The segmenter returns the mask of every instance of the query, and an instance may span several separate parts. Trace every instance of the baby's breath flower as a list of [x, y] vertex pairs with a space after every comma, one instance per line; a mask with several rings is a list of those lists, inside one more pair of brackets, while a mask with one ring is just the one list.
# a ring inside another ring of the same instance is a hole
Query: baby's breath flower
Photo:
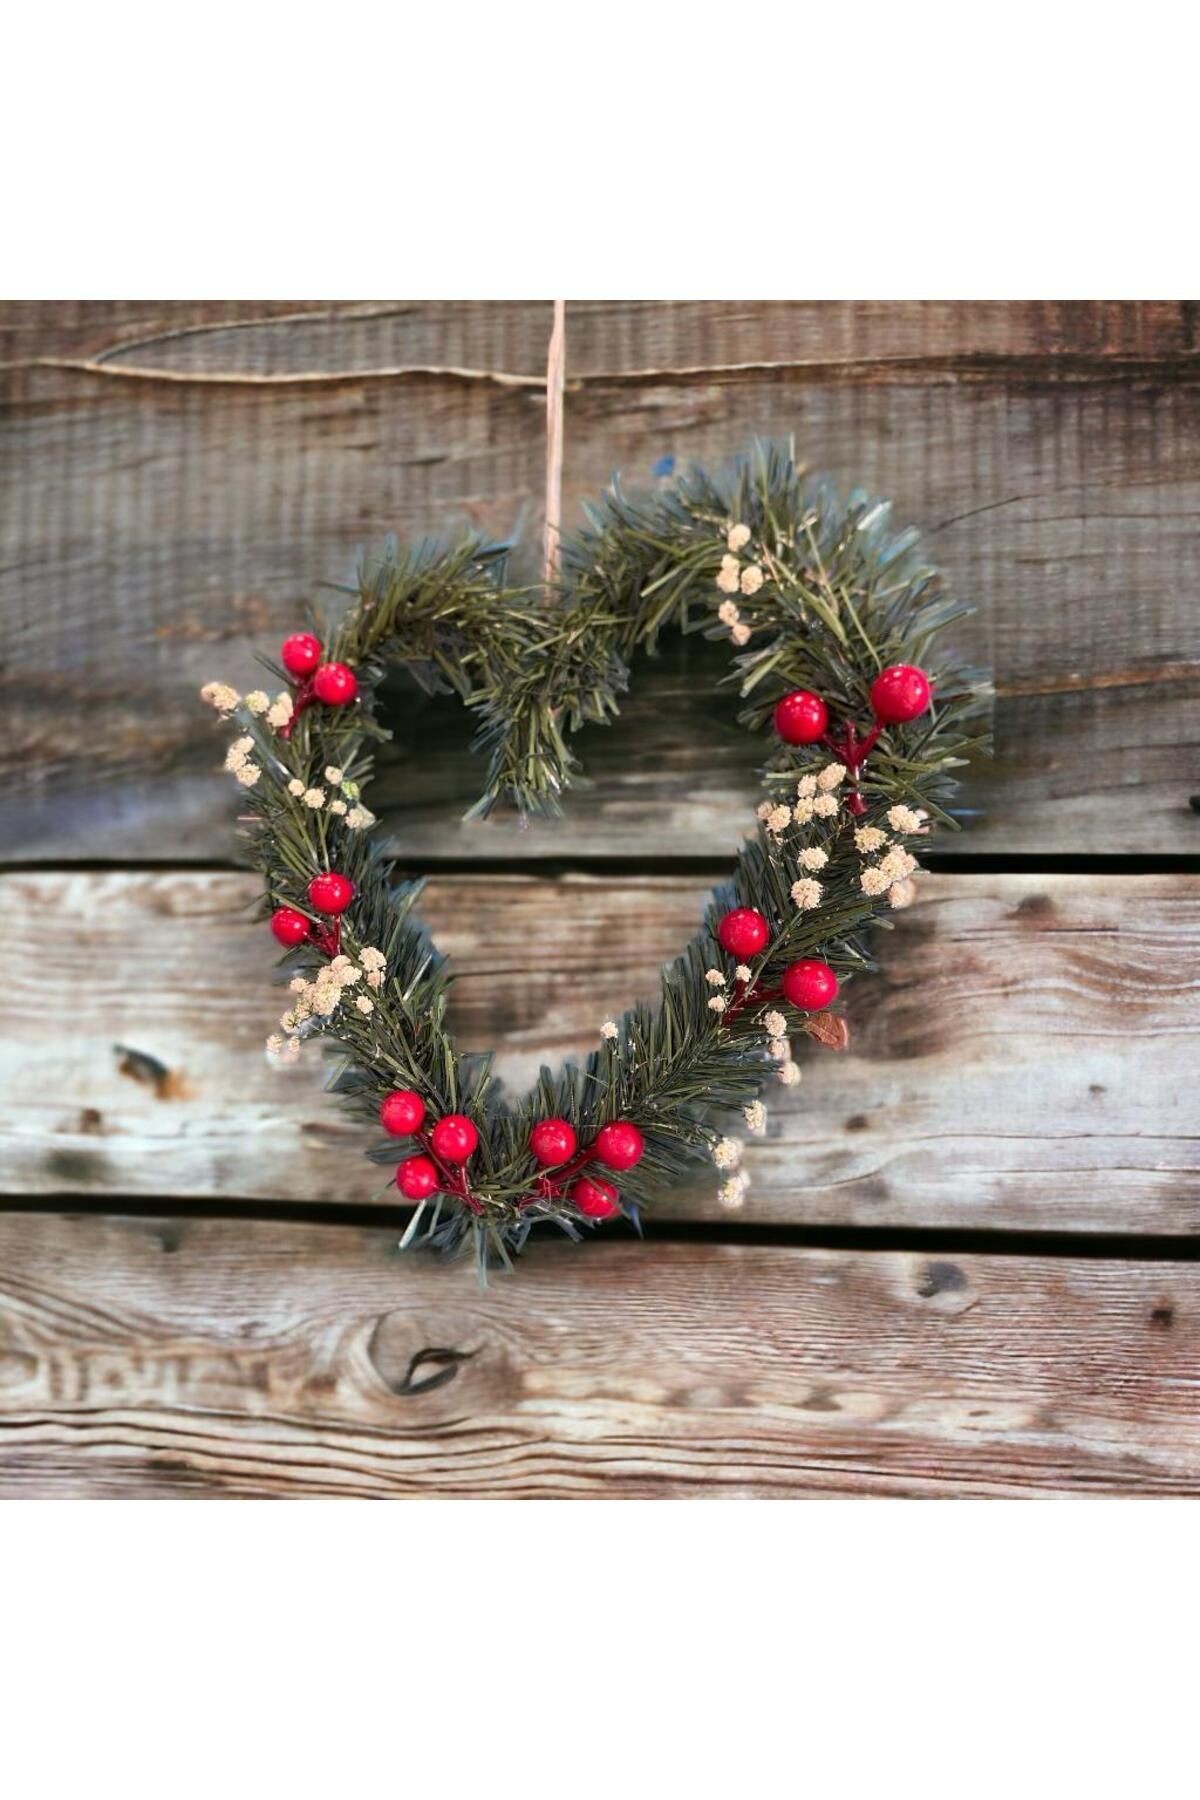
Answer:
[[736, 523], [730, 526], [726, 540], [729, 551], [734, 552], [740, 551], [750, 541], [751, 535], [750, 528], [743, 523]]
[[801, 866], [814, 870], [823, 869], [827, 864], [829, 859], [826, 851], [818, 847], [807, 847], [800, 851], [797, 859]]
[[374, 1003], [368, 995], [359, 995], [355, 1001], [355, 1005], [358, 1011], [365, 1015], [370, 1015], [374, 1010]]
[[871, 853], [883, 847], [888, 841], [885, 833], [877, 827], [873, 826], [859, 827], [855, 832], [855, 845], [861, 853]]
[[816, 794], [818, 788], [817, 777], [813, 774], [806, 774], [799, 779], [796, 791], [797, 797], [802, 799], [811, 798]]
[[729, 1137], [722, 1137], [713, 1145], [711, 1153], [713, 1162], [719, 1169], [728, 1170], [738, 1167], [742, 1155], [742, 1146], [739, 1140]]
[[787, 1024], [785, 1016], [777, 1010], [773, 1010], [764, 1015], [763, 1024], [765, 1029], [771, 1037], [776, 1038], [782, 1037], [786, 1034]]
[[813, 819], [816, 802], [812, 798], [805, 797], [798, 800], [793, 809], [792, 815], [796, 823], [802, 825], [809, 823]]
[[763, 570], [757, 563], [753, 563], [742, 571], [740, 578], [740, 588], [742, 593], [747, 596], [753, 596], [762, 588], [764, 580]]
[[243, 762], [234, 770], [235, 778], [240, 785], [247, 788], [255, 786], [259, 780], [262, 772], [258, 765], [248, 762]]
[[735, 646], [742, 647], [749, 641], [752, 634], [751, 627], [742, 621], [733, 626], [730, 632], [731, 639]]
[[706, 971], [705, 979], [708, 984], [714, 986], [726, 986], [727, 978], [725, 974], [721, 969], [711, 968]]
[[220, 713], [231, 713], [238, 706], [239, 697], [236, 690], [224, 683], [210, 682], [200, 689], [200, 698]]
[[915, 884], [911, 879], [905, 879], [896, 883], [890, 888], [888, 896], [889, 903], [892, 908], [898, 910], [906, 908], [912, 904], [916, 897], [917, 891]]
[[269, 1054], [278, 1055], [284, 1048], [284, 1040], [279, 1034], [270, 1034], [266, 1040], [266, 1048]]
[[312, 810], [318, 810], [323, 806], [325, 799], [325, 793], [322, 788], [312, 787], [304, 791], [302, 798], [305, 805]]
[[351, 965], [337, 971], [337, 980], [340, 987], [352, 986], [363, 978], [363, 971]]
[[727, 1002], [725, 995], [713, 995], [707, 1002], [708, 1009], [718, 1014], [722, 1013], [726, 1010]]
[[336, 799], [329, 802], [327, 810], [338, 816], [343, 816], [347, 814], [347, 805], [342, 799]]
[[761, 821], [766, 821], [773, 809], [772, 801], [763, 801], [756, 809], [756, 817]]
[[305, 786], [304, 782], [297, 778], [293, 778], [287, 783], [289, 793], [298, 797], [302, 795], [305, 791]]
[[749, 966], [743, 963], [739, 963], [735, 969], [735, 977], [737, 981], [744, 983], [748, 983], [751, 979], [752, 972]]
[[224, 762], [224, 769], [230, 772], [235, 772], [247, 761], [247, 751], [238, 747], [244, 742], [249, 742], [249, 740], [239, 740], [228, 748]]
[[292, 978], [288, 984], [290, 991], [297, 992], [304, 992], [309, 984], [303, 975], [297, 975]]
[[841, 762], [833, 762], [824, 766], [818, 773], [816, 777], [817, 787], [823, 790], [830, 790], [839, 786], [845, 780], [847, 773], [846, 767]]
[[343, 777], [343, 772], [340, 768], [331, 765], [326, 767], [324, 773], [325, 778], [331, 785], [336, 787], [341, 785]]
[[736, 624], [740, 617], [740, 610], [734, 600], [726, 600], [719, 605], [717, 615], [720, 622], [728, 627]]
[[362, 949], [359, 956], [359, 961], [364, 968], [369, 970], [382, 969], [386, 966], [386, 958], [378, 948], [371, 946], [367, 946]]
[[611, 1041], [617, 1039], [619, 1035], [619, 1028], [615, 1022], [611, 1020], [606, 1020], [602, 1025], [600, 1029], [600, 1034], [603, 1039]]
[[330, 982], [319, 979], [315, 985], [312, 1000], [313, 1010], [322, 1016], [330, 1016], [336, 1009], [340, 1000], [340, 988], [336, 981]]
[[791, 1086], [797, 1084], [801, 1078], [800, 1066], [793, 1061], [788, 1060], [783, 1063], [777, 1072], [779, 1081], [786, 1086]]
[[743, 1205], [750, 1181], [744, 1171], [740, 1171], [721, 1183], [718, 1192], [718, 1203], [727, 1210], [737, 1210]]
[[821, 883], [810, 877], [805, 877], [794, 882], [790, 890], [792, 899], [799, 910], [810, 910], [820, 905], [823, 890]]
[[265, 714], [270, 704], [270, 700], [266, 693], [261, 690], [254, 690], [244, 696], [243, 703], [249, 712], [256, 715]]
[[743, 1116], [750, 1131], [759, 1136], [765, 1131], [767, 1120], [767, 1110], [762, 1100], [755, 1100], [743, 1106]]
[[790, 1056], [790, 1045], [788, 1039], [781, 1037], [772, 1037], [768, 1044], [768, 1055], [774, 1060], [782, 1062], [787, 1060]]
[[780, 833], [785, 830], [792, 820], [792, 811], [787, 805], [778, 805], [772, 807], [767, 815], [766, 822], [769, 832]]
[[379, 990], [383, 985], [385, 977], [384, 970], [375, 968], [369, 971], [366, 976], [367, 985], [375, 990]]
[[346, 824], [348, 828], [355, 830], [365, 828], [375, 823], [375, 815], [368, 809], [360, 805], [356, 805], [346, 814]]
[[736, 556], [726, 554], [723, 558], [720, 569], [716, 579], [716, 584], [721, 592], [728, 594], [735, 594], [739, 591], [740, 569]]
[[860, 883], [863, 893], [870, 897], [875, 897], [885, 893], [891, 884], [889, 878], [880, 867], [871, 865], [863, 869], [860, 878]]
[[839, 810], [839, 801], [833, 793], [819, 793], [811, 802], [813, 814], [819, 817], [833, 817]]
[[266, 715], [267, 721], [274, 729], [280, 729], [289, 723], [292, 718], [294, 709], [291, 697], [285, 693], [281, 693], [270, 706]]
[[914, 834], [920, 832], [927, 817], [926, 812], [922, 809], [913, 809], [905, 805], [896, 805], [889, 809], [887, 816], [889, 823], [895, 831], [907, 834]]

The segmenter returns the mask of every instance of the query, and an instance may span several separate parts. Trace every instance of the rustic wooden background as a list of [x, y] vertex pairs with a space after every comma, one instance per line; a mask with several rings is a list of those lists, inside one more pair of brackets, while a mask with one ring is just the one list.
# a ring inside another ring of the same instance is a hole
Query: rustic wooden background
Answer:
[[[0, 1493], [7, 1495], [988, 1495], [1200, 1492], [1200, 1193], [1197, 1119], [1197, 694], [1200, 689], [1200, 318], [1193, 304], [572, 304], [568, 309], [565, 491], [568, 515], [615, 470], [646, 479], [660, 458], [717, 460], [755, 435], [793, 435], [800, 455], [893, 497], [979, 612], [962, 636], [997, 671], [998, 757], [964, 793], [965, 832], [941, 843], [921, 901], [881, 942], [883, 976], [850, 991], [851, 1055], [815, 1055], [750, 1158], [754, 1194], [736, 1222], [716, 1212], [709, 1183], [679, 1195], [641, 1246], [614, 1234], [583, 1252], [546, 1244], [482, 1295], [467, 1268], [396, 1257], [397, 1219], [314, 1070], [270, 1071], [260, 1048], [277, 1010], [260, 937], [243, 922], [254, 885], [233, 866], [232, 795], [197, 687], [213, 675], [245, 681], [322, 581], [345, 579], [364, 543], [468, 522], [538, 544], [549, 303], [93, 303], [0, 305], [0, 597], [3, 619], [0, 845], [6, 945], [0, 1088]], [[406, 867], [433, 872], [425, 912], [462, 971], [456, 1014], [467, 1039], [496, 1043], [513, 1081], [589, 1042], [603, 1013], [648, 990], [736, 845], [753, 797], [754, 748], [710, 689], [721, 660], [692, 639], [641, 673], [621, 725], [582, 742], [594, 783], [558, 830], [459, 826], [476, 779], [455, 707], [396, 692], [396, 739], [375, 792]]]

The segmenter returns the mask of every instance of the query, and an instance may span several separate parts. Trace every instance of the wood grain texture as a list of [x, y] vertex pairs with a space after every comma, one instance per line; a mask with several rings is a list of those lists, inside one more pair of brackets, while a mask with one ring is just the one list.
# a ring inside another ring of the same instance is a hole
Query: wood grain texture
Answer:
[[[246, 683], [322, 582], [345, 579], [362, 544], [468, 523], [501, 534], [519, 525], [534, 560], [540, 527], [547, 303], [519, 306], [281, 304], [274, 318], [223, 309], [0, 310], [9, 352], [0, 435], [0, 601], [11, 647], [0, 680], [7, 721], [0, 855], [7, 860], [96, 858], [225, 859], [231, 850], [228, 797], [196, 688], [215, 672]], [[980, 606], [964, 644], [994, 666], [1001, 690], [997, 763], [965, 796], [974, 827], [961, 847], [1030, 853], [1111, 850], [1116, 800], [1122, 850], [1183, 853], [1195, 848], [1200, 620], [1192, 599], [1200, 583], [1200, 371], [1192, 310], [1168, 305], [875, 307], [651, 304], [573, 308], [568, 326], [566, 518], [618, 468], [641, 480], [661, 456], [713, 461], [758, 435], [785, 435], [838, 478], [895, 495], [897, 518], [922, 524], [956, 588]], [[478, 789], [456, 708], [400, 697], [397, 742], [377, 793], [412, 854], [548, 859], [625, 853], [645, 833], [661, 854], [725, 853], [740, 830], [758, 749], [734, 723], [734, 702], [710, 698], [720, 656], [690, 644], [638, 675], [623, 724], [580, 740], [594, 788], [574, 797], [564, 826], [515, 838], [505, 825], [462, 831], [455, 821]], [[473, 368], [483, 379], [386, 371]]]
[[[750, 1147], [747, 1222], [1027, 1228], [1184, 1234], [1200, 1231], [1200, 1150], [1194, 1101], [1200, 1066], [1200, 879], [1178, 876], [1109, 878], [1028, 876], [929, 876], [920, 903], [877, 936], [883, 974], [849, 986], [850, 1055], [808, 1050], [801, 1088], [771, 1097], [769, 1138]], [[244, 914], [257, 889], [250, 877], [179, 871], [163, 874], [8, 875], [0, 883], [8, 946], [8, 1028], [0, 1055], [0, 1180], [9, 1194], [369, 1201], [381, 1195], [387, 1174], [359, 1154], [371, 1138], [322, 1092], [323, 1064], [314, 1050], [296, 1071], [268, 1067], [261, 1047], [284, 999], [269, 987], [272, 945]], [[539, 1067], [590, 1047], [603, 1017], [657, 988], [657, 971], [694, 929], [706, 890], [694, 879], [450, 878], [429, 884], [421, 909], [459, 972], [452, 1019], [465, 1045], [498, 1048], [502, 1074], [523, 1088]], [[668, 1217], [718, 1217], [714, 1180], [701, 1180], [663, 1206]]]
[[397, 1257], [393, 1235], [343, 1228], [0, 1216], [0, 1495], [199, 1497], [247, 1496], [676, 1497], [1194, 1495], [1200, 1491], [1200, 1265], [874, 1254], [686, 1245], [545, 1247], [525, 1257], [519, 1275], [478, 1293], [468, 1269]]

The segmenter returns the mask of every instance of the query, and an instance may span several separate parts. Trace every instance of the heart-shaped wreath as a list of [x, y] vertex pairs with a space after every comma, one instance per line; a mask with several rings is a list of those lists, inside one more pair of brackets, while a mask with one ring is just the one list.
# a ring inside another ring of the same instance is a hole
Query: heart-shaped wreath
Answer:
[[[394, 544], [360, 570], [357, 598], [326, 638], [300, 631], [282, 645], [278, 696], [209, 684], [202, 696], [240, 728], [225, 760], [252, 808], [246, 823], [252, 858], [265, 877], [265, 910], [291, 973], [291, 1002], [267, 1048], [290, 1061], [308, 1036], [335, 1039], [343, 1055], [330, 1087], [389, 1137], [367, 1153], [397, 1166], [394, 1184], [417, 1208], [403, 1241], [474, 1247], [481, 1267], [522, 1247], [536, 1221], [555, 1221], [567, 1234], [638, 1208], [700, 1155], [717, 1165], [724, 1205], [742, 1204], [741, 1142], [721, 1129], [738, 1112], [752, 1134], [765, 1129], [764, 1083], [800, 1079], [788, 1042], [789, 1020], [826, 1044], [845, 1043], [844, 1027], [826, 1013], [847, 975], [870, 966], [864, 931], [878, 912], [909, 903], [918, 866], [912, 846], [947, 815], [955, 768], [983, 744], [988, 681], [934, 647], [939, 632], [964, 611], [915, 553], [916, 532], [891, 533], [886, 505], [856, 493], [843, 508], [824, 480], [806, 480], [785, 450], [762, 448], [717, 481], [697, 471], [635, 503], [614, 486], [565, 546], [556, 592], [506, 585], [506, 548], [478, 540], [401, 552]], [[485, 1056], [460, 1053], [445, 1026], [449, 971], [412, 911], [421, 883], [395, 884], [360, 795], [371, 772], [377, 686], [391, 663], [404, 663], [428, 689], [451, 687], [480, 722], [476, 745], [490, 755], [486, 789], [470, 818], [509, 798], [523, 814], [554, 814], [576, 767], [566, 734], [615, 715], [631, 657], [672, 625], [732, 640], [746, 726], [774, 726], [757, 826], [691, 944], [663, 971], [661, 999], [605, 1022], [586, 1062], [549, 1072], [516, 1104], [499, 1092]]]

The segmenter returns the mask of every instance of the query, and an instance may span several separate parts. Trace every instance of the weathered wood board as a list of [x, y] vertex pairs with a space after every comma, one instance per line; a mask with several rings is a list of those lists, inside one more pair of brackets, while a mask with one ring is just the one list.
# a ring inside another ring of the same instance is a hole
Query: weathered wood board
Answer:
[[[747, 1153], [754, 1184], [745, 1221], [1194, 1233], [1200, 1230], [1200, 1152], [1194, 1099], [1200, 1066], [1200, 878], [1047, 876], [928, 876], [921, 901], [876, 937], [883, 976], [848, 988], [852, 1049], [845, 1057], [809, 1048], [801, 1088], [770, 1101], [770, 1136]], [[387, 1174], [359, 1154], [371, 1138], [324, 1094], [320, 1053], [293, 1071], [268, 1067], [261, 1045], [285, 998], [270, 986], [273, 945], [246, 917], [257, 888], [249, 876], [178, 871], [166, 873], [8, 875], [0, 883], [8, 940], [9, 1018], [0, 1060], [0, 1182], [8, 1193], [366, 1202], [381, 1194]], [[430, 883], [421, 910], [458, 970], [454, 1024], [470, 1047], [497, 1046], [505, 1078], [524, 1087], [541, 1064], [588, 1048], [606, 1014], [656, 990], [657, 972], [693, 931], [706, 891], [694, 878], [454, 877]], [[715, 1180], [702, 1180], [663, 1207], [670, 1217], [716, 1217]], [[158, 1082], [138, 1056], [162, 1065]]]
[[213, 1496], [670, 1497], [1195, 1495], [1200, 1492], [1200, 1264], [923, 1256], [694, 1245], [545, 1247], [481, 1295], [468, 1268], [397, 1257], [394, 1234], [328, 1227], [0, 1216], [0, 1496]]
[[[213, 672], [246, 681], [320, 583], [348, 577], [358, 548], [392, 530], [414, 534], [467, 522], [503, 534], [523, 519], [536, 544], [543, 450], [542, 360], [549, 307], [313, 307], [269, 310], [131, 308], [59, 318], [30, 309], [0, 308], [9, 353], [0, 426], [0, 599], [11, 647], [0, 681], [8, 726], [0, 856], [10, 861], [122, 857], [176, 861], [226, 859], [230, 851], [227, 787], [214, 776], [215, 738], [194, 693]], [[1196, 847], [1197, 760], [1200, 370], [1192, 311], [1175, 307], [738, 306], [574, 307], [570, 313], [566, 491], [570, 514], [619, 467], [641, 480], [661, 457], [717, 459], [755, 435], [785, 434], [838, 477], [895, 495], [898, 518], [919, 522], [956, 587], [980, 606], [964, 641], [995, 668], [1000, 690], [997, 763], [966, 795], [974, 829], [946, 847], [1026, 853], [1111, 851], [1118, 808], [1122, 850], [1176, 854]], [[719, 658], [691, 645], [638, 676], [624, 723], [580, 740], [595, 788], [577, 795], [557, 832], [456, 827], [477, 783], [456, 708], [405, 699], [381, 797], [413, 855], [526, 859], [623, 855], [649, 835], [660, 854], [725, 853], [743, 827], [758, 749], [734, 723], [735, 702], [709, 697]]]

